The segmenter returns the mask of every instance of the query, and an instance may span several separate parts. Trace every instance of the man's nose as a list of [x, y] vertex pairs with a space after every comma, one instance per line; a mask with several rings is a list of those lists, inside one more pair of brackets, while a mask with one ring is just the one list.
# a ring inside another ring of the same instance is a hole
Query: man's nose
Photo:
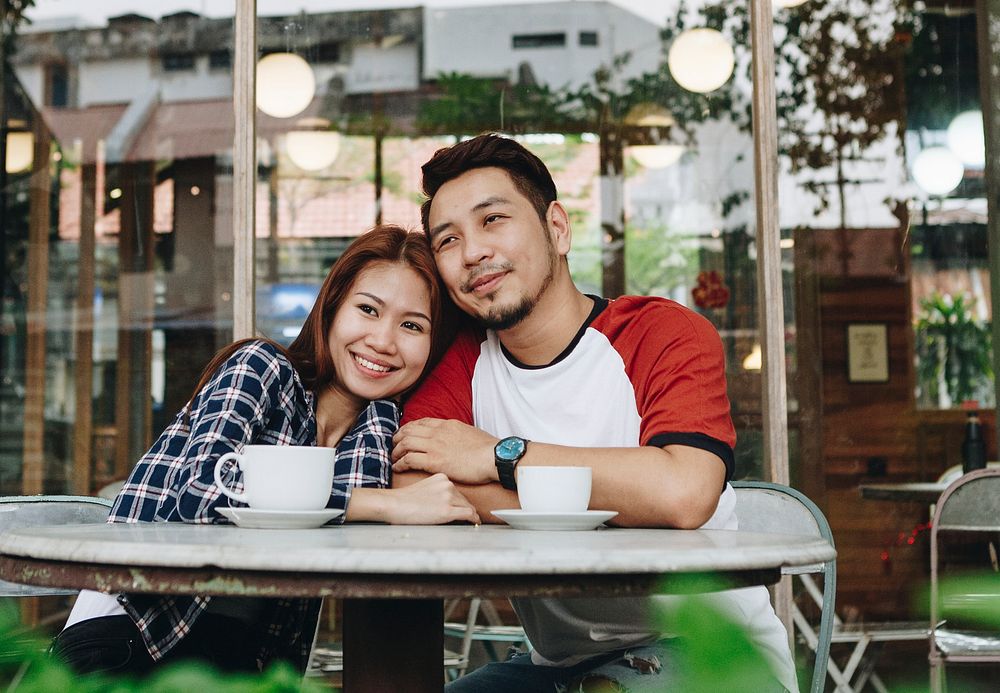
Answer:
[[471, 234], [465, 240], [463, 247], [463, 261], [466, 266], [471, 267], [475, 266], [492, 257], [493, 253], [493, 249], [489, 239], [480, 234]]

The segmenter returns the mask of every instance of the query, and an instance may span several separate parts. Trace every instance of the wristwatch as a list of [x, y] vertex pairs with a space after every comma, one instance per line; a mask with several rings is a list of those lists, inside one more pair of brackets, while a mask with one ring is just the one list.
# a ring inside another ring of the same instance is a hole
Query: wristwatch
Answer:
[[499, 481], [504, 489], [513, 490], [517, 489], [515, 473], [516, 466], [526, 451], [528, 441], [523, 438], [515, 436], [510, 436], [499, 440], [494, 449], [495, 464], [497, 469]]

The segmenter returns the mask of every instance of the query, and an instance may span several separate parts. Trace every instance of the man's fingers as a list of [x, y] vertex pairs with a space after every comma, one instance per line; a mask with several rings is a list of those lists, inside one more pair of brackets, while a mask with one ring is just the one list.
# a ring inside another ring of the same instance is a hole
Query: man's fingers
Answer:
[[403, 454], [399, 459], [394, 462], [393, 467], [393, 472], [401, 472], [414, 470], [421, 471], [426, 471], [425, 461], [427, 456], [423, 453], [410, 451]]

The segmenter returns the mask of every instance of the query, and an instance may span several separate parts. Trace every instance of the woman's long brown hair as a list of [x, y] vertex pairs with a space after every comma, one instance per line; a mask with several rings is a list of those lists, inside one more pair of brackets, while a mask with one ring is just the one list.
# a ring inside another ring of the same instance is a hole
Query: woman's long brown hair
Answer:
[[299, 334], [287, 349], [267, 339], [245, 339], [237, 341], [221, 349], [206, 366], [196, 386], [189, 405], [222, 365], [242, 346], [252, 341], [267, 341], [289, 358], [306, 388], [314, 392], [321, 392], [337, 378], [328, 344], [328, 334], [336, 313], [345, 300], [355, 279], [372, 263], [385, 262], [401, 264], [415, 271], [426, 283], [430, 295], [431, 341], [430, 355], [421, 377], [427, 373], [440, 358], [451, 342], [456, 328], [456, 310], [441, 285], [427, 240], [423, 234], [406, 230], [396, 225], [379, 225], [358, 237], [332, 266], [307, 317]]

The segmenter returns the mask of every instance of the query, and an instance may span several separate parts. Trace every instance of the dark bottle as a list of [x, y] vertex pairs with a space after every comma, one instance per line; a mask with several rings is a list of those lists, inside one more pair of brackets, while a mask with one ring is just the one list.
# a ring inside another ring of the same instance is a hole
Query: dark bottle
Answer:
[[986, 451], [982, 433], [982, 427], [977, 412], [968, 412], [965, 430], [965, 435], [962, 445], [963, 473], [968, 473], [986, 467]]

